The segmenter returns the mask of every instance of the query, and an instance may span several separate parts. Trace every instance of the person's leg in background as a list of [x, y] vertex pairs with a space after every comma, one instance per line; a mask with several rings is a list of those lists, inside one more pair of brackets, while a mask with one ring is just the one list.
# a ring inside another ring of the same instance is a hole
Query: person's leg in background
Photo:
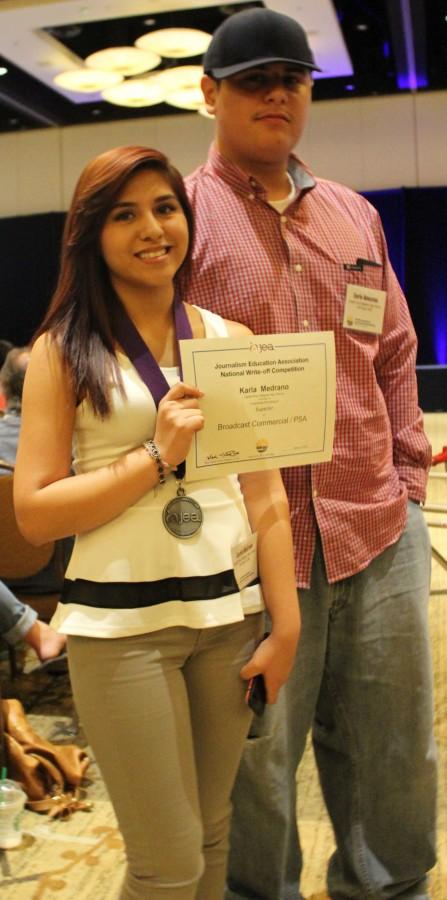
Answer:
[[432, 682], [427, 614], [430, 573], [430, 544], [421, 509], [409, 502], [407, 526], [399, 541], [390, 547], [360, 573], [335, 586], [336, 596], [332, 611], [325, 676], [320, 695], [313, 734], [315, 752], [324, 795], [336, 835], [338, 849], [331, 860], [328, 875], [328, 889], [332, 900], [384, 900], [390, 898], [428, 900], [426, 873], [435, 863], [435, 815], [436, 769], [432, 722]]
[[299, 589], [302, 624], [302, 630], [294, 669], [275, 706], [267, 708], [263, 719], [254, 719], [245, 747], [233, 794], [234, 807], [231, 828], [229, 865], [226, 900], [296, 900], [302, 864], [296, 817], [296, 772], [305, 747], [307, 734], [312, 724], [325, 661], [331, 592], [327, 583], [320, 541], [317, 540], [310, 590]]
[[4, 583], [0, 581], [0, 635], [9, 645], [14, 645], [23, 640], [33, 648], [41, 661], [57, 657], [66, 644], [65, 636], [57, 633], [45, 623], [38, 620], [37, 613], [28, 605], [21, 602]]
[[25, 635], [37, 618], [37, 613], [30, 607], [18, 600], [4, 582], [0, 581], [0, 636], [10, 644], [14, 644], [23, 639]]

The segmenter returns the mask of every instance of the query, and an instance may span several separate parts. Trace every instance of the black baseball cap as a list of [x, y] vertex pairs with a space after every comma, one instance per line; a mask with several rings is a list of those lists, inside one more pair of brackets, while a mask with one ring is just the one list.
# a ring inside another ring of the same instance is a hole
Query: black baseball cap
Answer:
[[313, 70], [322, 71], [315, 63], [304, 29], [295, 19], [268, 9], [254, 8], [233, 14], [216, 29], [203, 59], [204, 72], [217, 80], [225, 78], [249, 68], [274, 62], [285, 62]]

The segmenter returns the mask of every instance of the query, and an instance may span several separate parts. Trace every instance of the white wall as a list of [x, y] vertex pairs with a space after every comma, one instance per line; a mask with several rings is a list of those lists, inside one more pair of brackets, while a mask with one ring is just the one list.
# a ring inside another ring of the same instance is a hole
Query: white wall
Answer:
[[[357, 190], [447, 185], [447, 91], [418, 94], [318, 102], [313, 105], [309, 122], [298, 152], [317, 174], [340, 181]], [[114, 146], [137, 143], [154, 146], [164, 151], [185, 175], [204, 160], [213, 135], [213, 122], [200, 115], [152, 117], [109, 123], [0, 134], [0, 217], [66, 210], [76, 180], [84, 164], [95, 155]]]

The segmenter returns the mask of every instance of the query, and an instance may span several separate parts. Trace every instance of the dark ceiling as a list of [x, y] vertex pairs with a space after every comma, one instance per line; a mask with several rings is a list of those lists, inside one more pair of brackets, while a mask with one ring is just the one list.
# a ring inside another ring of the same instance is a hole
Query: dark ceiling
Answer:
[[[318, 78], [314, 88], [314, 100], [394, 94], [412, 89], [408, 71], [409, 51], [403, 10], [410, 16], [412, 40], [410, 56], [413, 66], [413, 86], [415, 77], [419, 91], [447, 89], [447, 0], [332, 0], [353, 65], [354, 73], [352, 77]], [[0, 63], [9, 70], [0, 80], [0, 132], [152, 116], [185, 114], [185, 110], [176, 109], [163, 103], [149, 108], [127, 109], [102, 102], [73, 103], [0, 56]], [[151, 29], [176, 26], [199, 28], [211, 33], [225, 17], [244, 7], [227, 5], [159, 14], [150, 17], [146, 15], [105, 21], [75, 23], [47, 30], [83, 60], [90, 53], [108, 46], [131, 45], [141, 35]], [[201, 60], [194, 58], [171, 61], [171, 65], [196, 64]], [[262, 6], [262, 3], [249, 3], [245, 6]]]

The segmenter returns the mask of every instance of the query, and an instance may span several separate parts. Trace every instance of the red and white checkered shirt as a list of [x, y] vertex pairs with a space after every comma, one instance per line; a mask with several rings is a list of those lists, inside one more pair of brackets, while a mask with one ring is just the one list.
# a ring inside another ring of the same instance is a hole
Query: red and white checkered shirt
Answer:
[[[397, 540], [405, 526], [407, 496], [419, 502], [425, 499], [426, 478], [431, 456], [418, 404], [415, 368], [416, 338], [406, 302], [390, 263], [378, 212], [361, 196], [341, 185], [316, 178], [293, 156], [288, 168], [297, 188], [297, 197], [281, 215], [268, 204], [264, 188], [212, 148], [207, 163], [186, 179], [189, 196], [195, 211], [196, 227], [192, 272], [186, 288], [188, 300], [248, 326], [257, 334], [334, 330], [336, 349], [337, 385], [336, 424], [332, 462], [284, 469], [282, 473], [289, 498], [299, 587], [309, 586], [317, 525], [321, 535], [328, 579], [331, 583], [360, 571], [385, 548]], [[382, 335], [350, 330], [342, 326], [347, 283], [385, 290], [387, 295]], [[379, 264], [354, 271], [343, 267], [356, 263], [358, 258]]]

